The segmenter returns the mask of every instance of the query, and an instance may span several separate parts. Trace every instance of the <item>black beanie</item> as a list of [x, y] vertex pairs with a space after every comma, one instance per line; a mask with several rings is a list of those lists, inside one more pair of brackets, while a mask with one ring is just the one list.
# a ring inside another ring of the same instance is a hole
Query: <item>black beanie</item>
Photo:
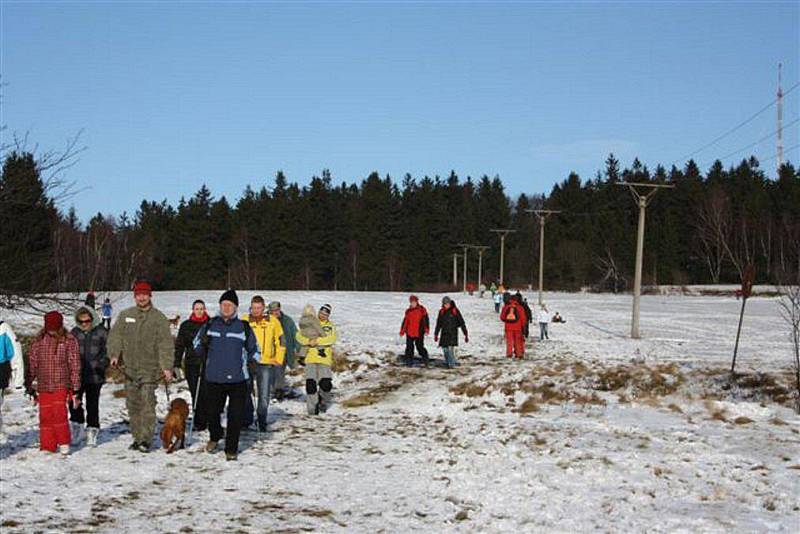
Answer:
[[219, 300], [219, 304], [226, 300], [231, 302], [238, 307], [239, 303], [238, 297], [234, 289], [227, 289], [222, 295]]

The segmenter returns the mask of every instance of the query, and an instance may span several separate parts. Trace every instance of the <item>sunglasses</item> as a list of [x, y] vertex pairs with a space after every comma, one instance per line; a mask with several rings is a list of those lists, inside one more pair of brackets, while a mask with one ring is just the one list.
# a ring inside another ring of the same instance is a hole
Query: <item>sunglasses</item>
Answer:
[[88, 324], [92, 322], [92, 319], [87, 319], [85, 320], [78, 320], [78, 323], [81, 324]]

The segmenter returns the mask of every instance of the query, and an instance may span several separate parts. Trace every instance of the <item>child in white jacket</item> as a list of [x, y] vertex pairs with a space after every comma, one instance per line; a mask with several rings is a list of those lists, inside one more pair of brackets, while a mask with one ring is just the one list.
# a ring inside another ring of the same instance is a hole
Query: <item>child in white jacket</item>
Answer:
[[550, 323], [551, 317], [550, 313], [547, 309], [546, 304], [541, 304], [538, 314], [538, 320], [540, 328], [540, 341], [544, 340], [545, 338], [549, 340], [548, 329], [548, 324]]

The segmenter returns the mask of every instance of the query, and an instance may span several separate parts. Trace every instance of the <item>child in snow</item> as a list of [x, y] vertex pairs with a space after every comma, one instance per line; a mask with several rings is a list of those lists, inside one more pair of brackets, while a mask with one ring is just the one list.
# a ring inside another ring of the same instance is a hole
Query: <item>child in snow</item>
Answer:
[[501, 305], [503, 302], [503, 297], [502, 293], [498, 292], [495, 292], [493, 296], [494, 305], [495, 309], [495, 313], [499, 313], [501, 309]]
[[538, 320], [540, 328], [540, 341], [544, 340], [545, 338], [549, 340], [548, 329], [548, 325], [551, 319], [550, 313], [547, 309], [546, 305], [543, 303], [540, 307], [538, 315]]
[[67, 401], [72, 402], [75, 408], [81, 403], [74, 394], [80, 387], [81, 365], [77, 340], [63, 328], [63, 317], [57, 310], [46, 313], [44, 320], [44, 327], [34, 341], [30, 348], [26, 379], [28, 395], [38, 399], [39, 407], [40, 439], [40, 450], [55, 452], [57, 447], [64, 456], [69, 453], [71, 438], [67, 415]]
[[102, 318], [103, 326], [109, 331], [111, 327], [112, 309], [113, 309], [109, 298], [106, 298], [102, 306]]
[[450, 297], [446, 296], [442, 300], [442, 307], [439, 312], [435, 328], [434, 337], [434, 341], [438, 341], [439, 345], [442, 349], [445, 357], [446, 367], [451, 368], [456, 365], [455, 354], [455, 347], [458, 346], [458, 329], [461, 328], [464, 334], [464, 341], [468, 344], [468, 332], [463, 318], [454, 301]]
[[423, 305], [419, 304], [418, 296], [412, 295], [409, 298], [409, 307], [405, 312], [399, 335], [406, 336], [406, 348], [404, 356], [407, 363], [413, 362], [414, 351], [415, 345], [417, 351], [422, 358], [424, 366], [428, 364], [428, 352], [424, 346], [424, 336], [429, 333], [429, 319], [427, 311]]
[[306, 316], [305, 311], [295, 338], [305, 352], [305, 369], [307, 404], [307, 411], [309, 415], [316, 415], [326, 411], [331, 401], [332, 381], [333, 346], [337, 339], [335, 325], [330, 321], [331, 307], [328, 303], [319, 308], [318, 314], [319, 326], [323, 335], [316, 335], [319, 331], [317, 325]]
[[551, 322], [556, 323], [566, 323], [566, 322], [563, 318], [559, 313], [560, 312], [556, 311], [551, 321]]
[[523, 326], [526, 320], [526, 315], [524, 310], [514, 295], [501, 311], [500, 318], [505, 324], [506, 352], [507, 357], [511, 358], [515, 357], [521, 360], [524, 356], [524, 349]]

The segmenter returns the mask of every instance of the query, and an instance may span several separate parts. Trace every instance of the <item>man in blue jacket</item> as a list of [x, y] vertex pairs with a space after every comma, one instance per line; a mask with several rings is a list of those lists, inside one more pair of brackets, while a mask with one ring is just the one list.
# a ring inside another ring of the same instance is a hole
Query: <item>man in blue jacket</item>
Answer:
[[205, 450], [210, 453], [216, 451], [219, 440], [224, 436], [220, 421], [221, 414], [227, 399], [228, 405], [225, 447], [226, 460], [237, 460], [239, 438], [243, 422], [246, 400], [249, 395], [250, 362], [258, 362], [261, 356], [256, 338], [248, 324], [237, 317], [238, 297], [234, 290], [226, 290], [220, 298], [220, 315], [211, 320], [199, 330], [194, 342], [196, 353], [206, 355], [207, 415], [210, 438]]

